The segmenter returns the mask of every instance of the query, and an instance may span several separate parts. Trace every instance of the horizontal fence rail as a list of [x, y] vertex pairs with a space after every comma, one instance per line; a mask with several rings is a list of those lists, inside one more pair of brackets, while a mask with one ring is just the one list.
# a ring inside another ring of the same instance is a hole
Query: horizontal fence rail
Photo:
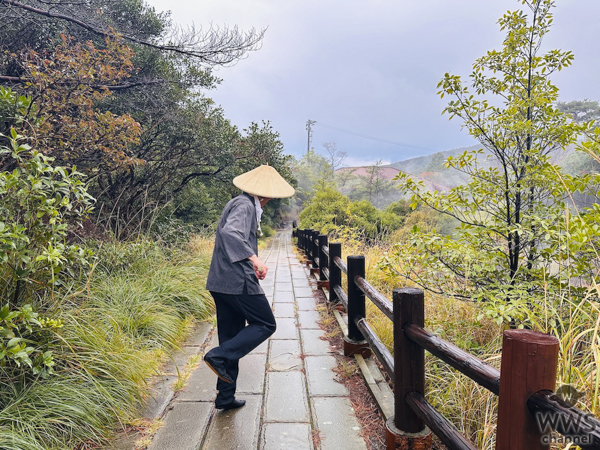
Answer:
[[[341, 243], [329, 242], [328, 236], [311, 229], [293, 229], [293, 236], [297, 238], [297, 245], [305, 254], [306, 262], [321, 284], [329, 289], [329, 302], [342, 304], [348, 313], [348, 336], [344, 336], [344, 352], [347, 356], [361, 354], [366, 357], [374, 354], [394, 383], [394, 415], [386, 425], [387, 449], [412, 448], [431, 449], [431, 430], [450, 450], [471, 450], [477, 448], [424, 398], [424, 351], [426, 350], [499, 397], [496, 450], [522, 449], [533, 450], [549, 449], [550, 428], [586, 450], [600, 450], [600, 422], [597, 418], [561, 401], [554, 393], [558, 360], [558, 340], [554, 337], [527, 330], [508, 330], [503, 333], [502, 366], [500, 370], [424, 329], [424, 293], [418, 289], [394, 289], [392, 302], [365, 279], [365, 262], [363, 256], [348, 256], [346, 264], [342, 259]], [[373, 302], [383, 314], [394, 323], [394, 350], [393, 355], [367, 322], [365, 302], [366, 297]], [[348, 293], [342, 288], [342, 273], [346, 275], [348, 282]], [[544, 416], [546, 430], [535, 421]]]
[[460, 433], [452, 423], [451, 423], [431, 405], [426, 400], [420, 393], [413, 391], [406, 394], [406, 400], [408, 404], [415, 413], [434, 433], [446, 446], [452, 449], [469, 450], [477, 450], [475, 446]]
[[371, 285], [362, 277], [357, 277], [355, 281], [356, 285], [389, 319], [393, 321], [393, 310], [391, 305], [388, 299]]
[[404, 330], [409, 339], [461, 372], [462, 373], [497, 395], [499, 394], [500, 376], [500, 371], [494, 367], [484, 362], [465, 351], [431, 333], [424, 329], [413, 324], [409, 324]]

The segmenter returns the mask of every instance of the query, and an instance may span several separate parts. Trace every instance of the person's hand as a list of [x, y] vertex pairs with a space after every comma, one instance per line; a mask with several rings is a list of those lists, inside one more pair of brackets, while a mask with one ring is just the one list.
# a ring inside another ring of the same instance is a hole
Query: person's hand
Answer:
[[268, 267], [255, 255], [253, 255], [248, 259], [252, 262], [254, 271], [256, 275], [259, 280], [263, 280], [266, 276], [268, 271]]

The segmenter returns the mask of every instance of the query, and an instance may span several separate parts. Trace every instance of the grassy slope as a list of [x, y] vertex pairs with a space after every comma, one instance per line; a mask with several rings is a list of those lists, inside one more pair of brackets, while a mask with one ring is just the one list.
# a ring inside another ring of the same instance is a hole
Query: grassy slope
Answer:
[[65, 296], [55, 312], [66, 323], [57, 339], [55, 352], [57, 363], [56, 374], [46, 380], [38, 379], [34, 381], [6, 380], [0, 385], [0, 448], [30, 450], [75, 448], [83, 442], [98, 442], [110, 435], [116, 424], [133, 418], [138, 404], [146, 393], [145, 381], [160, 365], [162, 356], [184, 338], [193, 323], [212, 314], [212, 300], [203, 287], [213, 246], [209, 240], [196, 238], [186, 248], [168, 249], [150, 242], [104, 244], [97, 252], [100, 262], [86, 284], [79, 286], [79, 291]]

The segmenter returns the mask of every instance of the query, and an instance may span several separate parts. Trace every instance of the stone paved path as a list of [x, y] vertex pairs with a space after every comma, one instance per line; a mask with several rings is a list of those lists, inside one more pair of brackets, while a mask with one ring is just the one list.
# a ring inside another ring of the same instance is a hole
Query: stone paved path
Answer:
[[[324, 334], [317, 323], [319, 318], [308, 273], [294, 255], [289, 231], [278, 233], [270, 242], [270, 246], [260, 254], [270, 270], [267, 277], [261, 284], [272, 304], [278, 324], [276, 334], [240, 361], [237, 397], [247, 400], [246, 407], [228, 412], [215, 410], [213, 406], [216, 378], [203, 362], [191, 375], [185, 388], [173, 400], [163, 418], [164, 423], [155, 436], [149, 450], [228, 450], [232, 449], [265, 450], [285, 449], [296, 450], [363, 450], [367, 448], [359, 433], [360, 429], [349, 400], [346, 388], [334, 380], [336, 361], [328, 342], [319, 338]], [[216, 345], [216, 334], [210, 346]]]

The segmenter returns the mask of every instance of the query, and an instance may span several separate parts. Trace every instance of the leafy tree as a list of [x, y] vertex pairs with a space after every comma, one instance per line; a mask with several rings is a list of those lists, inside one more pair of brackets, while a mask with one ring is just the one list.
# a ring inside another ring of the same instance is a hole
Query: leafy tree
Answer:
[[[35, 145], [46, 153], [48, 147], [59, 163], [75, 163], [91, 177], [90, 190], [98, 200], [98, 211], [104, 223], [119, 233], [135, 227], [146, 228], [160, 209], [178, 209], [173, 203], [186, 196], [184, 192], [192, 182], [214, 189], [210, 198], [219, 198], [225, 182], [250, 165], [264, 163], [279, 164], [273, 147], [264, 146], [250, 136], [265, 133], [270, 126], [250, 124], [247, 136], [229, 123], [221, 109], [214, 106], [211, 100], [199, 94], [198, 90], [212, 88], [220, 81], [210, 73], [213, 66], [229, 64], [258, 48], [264, 32], [252, 30], [243, 33], [236, 28], [183, 29], [172, 23], [168, 14], [158, 12], [141, 0], [95, 0], [87, 2], [29, 0], [4, 2], [0, 11], [0, 82], [12, 86], [19, 96], [29, 89], [33, 109], [25, 111], [30, 125], [49, 127], [50, 133], [21, 133], [31, 137], [45, 138]], [[38, 94], [46, 89], [53, 94], [49, 99]], [[77, 94], [77, 102], [67, 96]], [[56, 59], [60, 64], [46, 64]]]
[[[544, 286], [553, 285], [558, 293], [577, 272], [565, 262], [565, 229], [561, 225], [567, 211], [565, 201], [568, 177], [561, 177], [559, 168], [551, 164], [549, 155], [575, 142], [578, 135], [586, 126], [577, 124], [556, 108], [558, 90], [550, 81], [551, 74], [571, 65], [573, 53], [554, 50], [541, 54], [541, 44], [551, 25], [553, 0], [523, 1], [529, 9], [531, 16], [522, 11], [508, 12], [499, 20], [500, 28], [506, 32], [503, 49], [490, 51], [474, 63], [471, 77], [472, 93], [459, 76], [446, 74], [439, 84], [440, 95], [453, 97], [443, 112], [463, 120], [463, 125], [489, 154], [483, 166], [478, 158], [484, 150], [470, 151], [447, 159], [446, 165], [469, 175], [470, 183], [452, 189], [449, 193], [428, 192], [422, 183], [413, 181], [406, 173], [398, 175], [405, 190], [412, 194], [414, 202], [420, 202], [460, 222], [456, 239], [433, 232], [414, 232], [412, 239], [414, 251], [406, 252], [408, 246], [397, 246], [397, 255], [405, 264], [397, 272], [430, 290], [475, 300], [485, 300], [486, 311], [500, 322], [525, 320], [528, 308], [545, 295]], [[415, 272], [413, 267], [427, 267], [427, 271]]]
[[402, 218], [391, 211], [380, 211], [369, 202], [365, 200], [353, 202], [330, 185], [326, 185], [316, 191], [314, 196], [306, 202], [305, 207], [300, 214], [300, 226], [304, 228], [311, 227], [324, 233], [333, 232], [348, 231], [356, 237], [360, 237], [364, 239], [374, 239], [382, 232], [395, 230], [402, 225]]
[[[133, 69], [131, 61], [132, 53], [129, 48], [112, 39], [107, 39], [104, 49], [98, 49], [91, 41], [79, 43], [63, 36], [60, 44], [50, 53], [39, 53], [29, 50], [21, 54], [21, 69], [27, 82], [21, 89], [28, 99], [15, 100], [24, 104], [19, 109], [22, 115], [18, 124], [23, 134], [31, 137], [32, 145], [53, 156], [62, 164], [76, 164], [90, 174], [99, 173], [121, 166], [140, 162], [131, 156], [130, 146], [138, 142], [141, 130], [139, 124], [128, 114], [118, 115], [99, 108], [95, 105], [112, 94], [106, 86], [118, 80], [126, 79]], [[12, 125], [16, 125], [15, 116], [11, 116]]]
[[385, 198], [391, 193], [395, 191], [395, 183], [385, 178], [383, 174], [382, 161], [378, 160], [375, 165], [371, 166], [366, 169], [367, 175], [363, 175], [359, 176], [361, 182], [358, 187], [358, 190], [353, 194], [353, 198], [361, 199], [364, 196], [377, 208], [383, 207]]
[[574, 121], [580, 123], [600, 119], [600, 104], [596, 101], [585, 99], [583, 100], [579, 100], [568, 102], [557, 102], [558, 111], [571, 115]]
[[332, 182], [331, 175], [331, 169], [329, 163], [326, 158], [318, 154], [311, 149], [299, 160], [292, 161], [292, 170], [297, 181], [297, 189], [296, 198], [300, 206], [306, 202], [314, 194], [316, 190], [320, 189]]
[[351, 203], [349, 199], [334, 188], [330, 186], [326, 186], [316, 191], [313, 197], [306, 203], [304, 208], [300, 214], [300, 227], [305, 228], [309, 227], [319, 230], [324, 233], [326, 233], [341, 225], [347, 225], [349, 218], [349, 208]]

